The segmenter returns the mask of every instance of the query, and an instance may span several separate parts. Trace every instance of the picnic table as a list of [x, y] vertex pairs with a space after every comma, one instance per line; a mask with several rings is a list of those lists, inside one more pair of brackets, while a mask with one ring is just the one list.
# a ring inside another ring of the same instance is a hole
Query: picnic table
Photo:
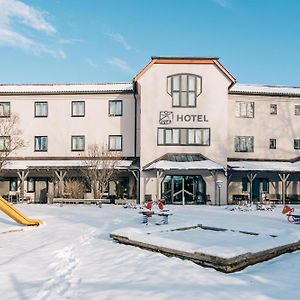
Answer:
[[150, 217], [154, 216], [152, 215], [157, 215], [162, 217], [162, 223], [156, 223], [157, 225], [160, 224], [168, 224], [168, 217], [173, 214], [169, 211], [171, 210], [162, 210], [158, 211], [148, 210], [143, 210], [138, 213], [143, 215], [142, 223], [144, 224], [148, 224], [149, 218]]

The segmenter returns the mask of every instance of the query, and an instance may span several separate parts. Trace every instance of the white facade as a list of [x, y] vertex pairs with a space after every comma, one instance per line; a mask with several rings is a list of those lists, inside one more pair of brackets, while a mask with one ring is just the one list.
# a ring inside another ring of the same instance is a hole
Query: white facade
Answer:
[[[80, 168], [80, 160], [84, 159], [87, 148], [92, 144], [105, 145], [115, 148], [125, 160], [122, 177], [127, 177], [132, 190], [126, 197], [136, 197], [142, 202], [147, 198], [155, 199], [165, 197], [169, 203], [200, 203], [225, 204], [234, 200], [235, 195], [251, 194], [250, 199], [260, 197], [263, 191], [271, 194], [300, 195], [300, 167], [294, 162], [299, 161], [300, 145], [300, 88], [275, 87], [235, 84], [235, 79], [220, 63], [217, 58], [188, 58], [156, 57], [134, 78], [133, 83], [99, 84], [0, 85], [0, 106], [5, 110], [9, 102], [11, 114], [17, 114], [20, 120], [19, 124], [26, 147], [14, 153], [11, 159], [31, 162], [31, 166], [23, 162], [23, 167], [7, 168], [2, 171], [3, 180], [0, 184], [1, 194], [6, 193], [10, 190], [9, 179], [20, 178], [21, 171], [30, 171], [26, 178], [32, 176], [38, 181], [39, 171], [44, 162], [42, 187], [47, 190], [54, 171], [66, 169], [66, 173], [71, 173]], [[256, 169], [237, 167], [233, 161], [279, 161], [294, 164], [292, 169]], [[251, 181], [250, 191], [245, 185], [245, 178]], [[75, 163], [70, 167], [70, 161]]]

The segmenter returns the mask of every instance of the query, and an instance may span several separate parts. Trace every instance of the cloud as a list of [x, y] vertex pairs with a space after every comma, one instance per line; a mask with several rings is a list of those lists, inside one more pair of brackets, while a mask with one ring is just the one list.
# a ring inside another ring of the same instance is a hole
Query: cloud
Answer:
[[127, 72], [131, 74], [135, 72], [129, 65], [127, 62], [118, 58], [112, 58], [110, 59], [109, 59], [105, 62], [107, 63], [122, 70]]
[[[7, 45], [21, 49], [37, 55], [42, 54], [47, 54], [57, 58], [65, 58], [66, 56], [62, 49], [55, 49], [43, 43], [41, 43], [32, 37], [37, 33], [45, 34], [48, 36], [52, 36], [57, 33], [56, 28], [49, 22], [46, 19], [47, 13], [32, 7], [18, 0], [0, 0], [0, 45]], [[33, 30], [30, 31], [30, 37], [25, 35], [21, 30], [24, 26]], [[22, 25], [21, 28], [17, 25]]]
[[124, 36], [119, 33], [108, 33], [107, 35], [117, 42], [117, 43], [121, 44], [124, 48], [125, 49], [128, 51], [132, 50], [132, 46], [128, 43], [124, 37]]
[[229, 0], [211, 0], [214, 2], [219, 5], [223, 7], [227, 7], [229, 4]]
[[85, 60], [88, 65], [93, 68], [96, 69], [98, 68], [98, 64], [93, 60], [90, 58], [86, 58]]
[[82, 40], [81, 39], [71, 38], [62, 38], [57, 41], [61, 44], [72, 45], [82, 42]]

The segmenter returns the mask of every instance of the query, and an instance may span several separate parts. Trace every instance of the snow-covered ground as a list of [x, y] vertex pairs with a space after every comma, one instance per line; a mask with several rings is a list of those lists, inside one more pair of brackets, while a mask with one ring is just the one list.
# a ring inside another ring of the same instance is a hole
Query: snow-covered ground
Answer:
[[[19, 210], [31, 217], [44, 219], [45, 224], [36, 228], [19, 226], [0, 211], [0, 291], [1, 299], [49, 299], [172, 299], [248, 299], [300, 299], [300, 293], [298, 285], [300, 275], [300, 251], [284, 255], [263, 263], [252, 266], [233, 274], [224, 274], [214, 270], [201, 267], [191, 262], [169, 257], [137, 248], [114, 243], [108, 235], [113, 231], [124, 228], [140, 233], [151, 232], [151, 236], [176, 240], [180, 244], [191, 243], [197, 247], [206, 247], [216, 251], [229, 253], [231, 247], [233, 253], [247, 250], [265, 248], [267, 243], [300, 240], [300, 225], [289, 224], [278, 206], [275, 211], [231, 211], [223, 207], [193, 206], [181, 206], [171, 207], [173, 214], [170, 218], [169, 225], [156, 226], [153, 221], [147, 226], [141, 224], [141, 217], [137, 210], [109, 205], [103, 205], [102, 209], [96, 206], [70, 205], [59, 206], [51, 205], [18, 205]], [[202, 232], [192, 231], [188, 234], [170, 232], [165, 230], [197, 224], [226, 228], [234, 231], [212, 233], [208, 231]], [[241, 235], [238, 230], [258, 232], [259, 236]], [[268, 235], [278, 236], [273, 238]]]

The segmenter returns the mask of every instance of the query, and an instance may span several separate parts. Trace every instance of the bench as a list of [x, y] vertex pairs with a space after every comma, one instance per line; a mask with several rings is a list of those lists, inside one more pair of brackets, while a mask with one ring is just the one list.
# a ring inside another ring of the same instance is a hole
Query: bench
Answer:
[[138, 204], [136, 203], [136, 199], [116, 199], [115, 202], [116, 205], [126, 205], [130, 204], [134, 205]]
[[293, 194], [286, 196], [286, 203], [291, 204], [299, 204], [300, 202], [300, 195], [296, 194]]
[[277, 204], [282, 203], [281, 195], [279, 194], [270, 194], [266, 197], [268, 197], [268, 200], [274, 204]]
[[148, 220], [150, 216], [157, 215], [162, 217], [162, 223], [160, 224], [168, 224], [168, 217], [173, 214], [168, 210], [157, 211], [153, 211], [143, 210], [138, 213], [143, 215], [142, 223], [147, 225], [148, 224]]
[[53, 201], [54, 204], [58, 204], [56, 203], [63, 204], [94, 204], [98, 205], [102, 204], [102, 200], [100, 199], [80, 199], [62, 198], [54, 198]]
[[248, 194], [235, 194], [231, 196], [233, 197], [232, 198], [233, 204], [244, 204], [248, 203], [249, 199], [249, 198]]

